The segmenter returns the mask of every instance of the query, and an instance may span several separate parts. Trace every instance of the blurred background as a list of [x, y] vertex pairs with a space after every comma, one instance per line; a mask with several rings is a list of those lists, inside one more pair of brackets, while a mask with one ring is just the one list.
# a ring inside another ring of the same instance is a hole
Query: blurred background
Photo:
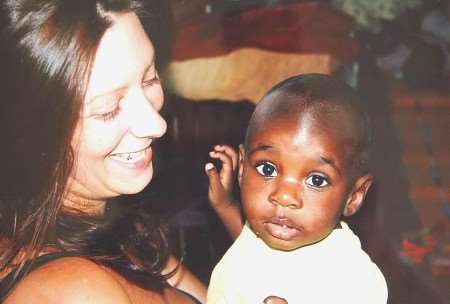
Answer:
[[207, 196], [208, 183], [203, 168], [208, 159], [208, 152], [214, 144], [224, 143], [236, 146], [242, 142], [248, 119], [260, 97], [277, 82], [292, 75], [307, 72], [318, 72], [338, 75], [359, 91], [372, 116], [375, 136], [373, 159], [376, 181], [363, 208], [348, 221], [360, 238], [365, 249], [382, 270], [388, 282], [391, 303], [450, 303], [450, 62], [449, 58], [450, 36], [450, 7], [448, 1], [430, 0], [332, 0], [328, 1], [260, 0], [161, 0], [161, 17], [164, 25], [151, 33], [152, 40], [161, 48], [159, 62], [166, 93], [166, 104], [163, 111], [169, 127], [168, 132], [158, 146], [157, 173], [153, 183], [140, 194], [149, 207], [160, 213], [170, 223], [174, 249], [184, 260], [185, 264], [207, 284], [213, 266], [232, 243], [222, 225], [208, 205]]

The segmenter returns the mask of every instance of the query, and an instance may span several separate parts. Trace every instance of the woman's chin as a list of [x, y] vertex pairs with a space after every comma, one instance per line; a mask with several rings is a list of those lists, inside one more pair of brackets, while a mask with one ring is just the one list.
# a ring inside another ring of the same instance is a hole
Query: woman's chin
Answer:
[[140, 172], [140, 174], [132, 175], [124, 174], [126, 175], [119, 175], [115, 179], [108, 182], [110, 190], [114, 193], [118, 195], [130, 195], [138, 193], [145, 189], [147, 185], [151, 182], [153, 175], [153, 169], [151, 165], [144, 171]]
[[133, 179], [130, 179], [124, 183], [122, 183], [117, 187], [118, 191], [117, 192], [122, 195], [129, 195], [136, 194], [140, 192], [145, 189], [147, 185], [151, 182], [153, 174], [153, 172], [151, 172], [151, 173], [145, 176], [140, 176]]

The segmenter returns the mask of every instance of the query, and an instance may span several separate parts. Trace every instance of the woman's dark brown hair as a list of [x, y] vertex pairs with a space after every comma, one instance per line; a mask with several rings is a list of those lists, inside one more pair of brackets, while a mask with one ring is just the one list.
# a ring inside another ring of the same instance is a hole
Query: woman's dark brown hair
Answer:
[[[163, 277], [160, 272], [167, 258], [167, 242], [156, 219], [147, 213], [133, 212], [130, 205], [120, 212], [110, 206], [103, 218], [93, 218], [84, 214], [68, 213], [62, 209], [62, 199], [74, 161], [71, 143], [75, 127], [79, 119], [81, 107], [95, 54], [102, 36], [111, 25], [111, 14], [131, 11], [139, 15], [152, 39], [152, 25], [159, 21], [161, 4], [154, 10], [144, 7], [144, 2], [151, 5], [156, 1], [114, 0], [7, 0], [2, 2], [0, 9], [0, 99], [0, 139], [2, 143], [0, 150], [1, 167], [0, 172], [0, 271], [15, 265], [16, 272], [24, 271], [24, 261], [33, 259], [46, 246], [52, 246], [60, 251], [79, 256], [85, 256], [113, 268], [141, 286], [161, 290]], [[24, 256], [16, 266], [19, 253]]]

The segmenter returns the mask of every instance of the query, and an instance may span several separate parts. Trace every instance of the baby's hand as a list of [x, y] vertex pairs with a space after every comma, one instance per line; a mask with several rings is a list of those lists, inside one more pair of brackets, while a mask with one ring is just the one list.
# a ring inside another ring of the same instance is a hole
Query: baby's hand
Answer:
[[213, 150], [209, 152], [210, 158], [219, 159], [222, 163], [220, 174], [212, 163], [207, 163], [205, 166], [205, 170], [209, 180], [209, 186], [208, 197], [211, 205], [215, 210], [226, 207], [233, 203], [233, 187], [238, 165], [238, 154], [232, 147], [225, 145], [216, 145]]

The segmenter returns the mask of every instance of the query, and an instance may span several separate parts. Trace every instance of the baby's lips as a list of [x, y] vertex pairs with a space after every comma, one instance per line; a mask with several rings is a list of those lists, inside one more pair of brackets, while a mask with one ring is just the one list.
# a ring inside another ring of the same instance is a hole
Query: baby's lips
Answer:
[[287, 225], [274, 222], [267, 222], [265, 225], [267, 230], [273, 237], [286, 241], [290, 241], [295, 238], [301, 235], [301, 230]]
[[273, 216], [268, 222], [269, 223], [270, 223], [282, 226], [283, 225], [287, 226], [290, 228], [298, 229], [300, 230], [297, 226], [293, 221], [286, 217]]

